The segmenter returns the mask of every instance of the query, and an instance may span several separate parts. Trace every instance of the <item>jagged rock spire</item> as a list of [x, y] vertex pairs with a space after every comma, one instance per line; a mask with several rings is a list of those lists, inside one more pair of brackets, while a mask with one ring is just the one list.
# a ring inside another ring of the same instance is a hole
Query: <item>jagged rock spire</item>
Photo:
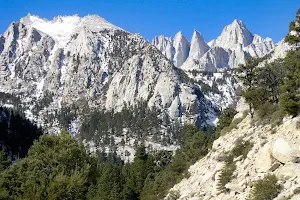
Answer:
[[173, 45], [175, 50], [175, 54], [173, 60], [174, 64], [176, 67], [180, 67], [188, 57], [189, 55], [190, 44], [189, 43], [185, 37], [180, 30], [175, 36]]
[[252, 34], [246, 27], [244, 23], [240, 20], [235, 19], [232, 23], [226, 26], [225, 27], [220, 35], [215, 42], [215, 45], [218, 46], [225, 48], [234, 48], [241, 44], [244, 48], [245, 47], [252, 43], [253, 39], [253, 35]]
[[204, 39], [201, 33], [196, 30], [194, 30], [194, 31], [191, 42], [189, 56], [192, 56], [201, 57], [208, 51], [209, 47], [204, 40]]

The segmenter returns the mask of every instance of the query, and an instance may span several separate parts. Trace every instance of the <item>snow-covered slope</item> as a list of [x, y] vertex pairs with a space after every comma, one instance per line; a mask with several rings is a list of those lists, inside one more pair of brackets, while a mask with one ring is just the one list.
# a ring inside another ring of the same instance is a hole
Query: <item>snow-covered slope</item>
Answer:
[[28, 14], [28, 15], [20, 20], [21, 23], [25, 25], [29, 25], [38, 30], [50, 36], [57, 42], [59, 47], [65, 47], [73, 34], [78, 33], [83, 29], [88, 29], [89, 31], [98, 32], [105, 29], [116, 30], [120, 30], [122, 29], [108, 22], [104, 19], [97, 15], [89, 15], [81, 18], [79, 15], [67, 16], [58, 16], [51, 20], [46, 19], [42, 19], [38, 16]]
[[[216, 116], [216, 109], [213, 103], [202, 94], [197, 85], [188, 80], [183, 80], [177, 68], [155, 47], [142, 38], [139, 34], [132, 34], [113, 25], [98, 16], [92, 15], [84, 17], [74, 16], [62, 16], [56, 17], [52, 20], [42, 19], [37, 16], [28, 15], [20, 20], [22, 22], [13, 22], [8, 28], [4, 35], [0, 37], [0, 92], [9, 93], [20, 98], [27, 117], [31, 119], [51, 132], [59, 131], [58, 115], [61, 111], [63, 116], [68, 114], [63, 112], [66, 107], [73, 109], [77, 116], [69, 122], [72, 130], [79, 130], [82, 117], [93, 110], [108, 110], [121, 111], [124, 106], [130, 106], [141, 102], [146, 103], [149, 109], [156, 108], [159, 113], [166, 113], [171, 122], [190, 123], [196, 123], [200, 125], [212, 124]], [[177, 50], [174, 59], [181, 64], [189, 53], [189, 44], [180, 32], [174, 42], [174, 46]], [[163, 48], [170, 49], [165, 55], [173, 57], [172, 41], [164, 38], [157, 39]]]

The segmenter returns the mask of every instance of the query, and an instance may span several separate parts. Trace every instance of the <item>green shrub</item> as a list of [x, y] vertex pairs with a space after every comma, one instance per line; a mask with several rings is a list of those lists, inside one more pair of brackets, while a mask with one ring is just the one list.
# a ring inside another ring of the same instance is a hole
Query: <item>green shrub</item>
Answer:
[[269, 102], [267, 102], [258, 107], [257, 112], [257, 117], [255, 121], [258, 122], [258, 125], [262, 124], [266, 124], [270, 123], [272, 126], [276, 126], [280, 125], [285, 114], [282, 109], [281, 110], [278, 104], [273, 104]]
[[257, 108], [258, 112], [257, 113], [259, 117], [259, 118], [263, 119], [264, 118], [270, 118], [270, 117], [273, 113], [279, 109], [278, 106], [279, 108], [278, 104], [273, 104], [269, 102], [267, 102], [261, 105]]
[[248, 200], [271, 200], [275, 198], [279, 194], [282, 189], [282, 187], [281, 185], [277, 183], [277, 177], [274, 175], [267, 175], [266, 177], [262, 179], [255, 182], [249, 196]]
[[213, 140], [214, 140], [220, 137], [221, 133], [222, 130], [230, 125], [234, 117], [237, 113], [237, 112], [234, 108], [230, 107], [228, 107], [221, 111], [220, 115], [218, 117], [218, 121], [217, 125], [216, 130], [213, 136]]
[[294, 190], [293, 192], [295, 196], [295, 194], [300, 194], [300, 187], [299, 187], [295, 189]]
[[227, 163], [226, 161], [226, 163], [222, 170], [221, 169], [221, 174], [220, 174], [217, 187], [219, 191], [224, 192], [226, 191], [225, 185], [230, 182], [233, 178], [233, 174], [236, 168], [236, 164], [232, 162], [233, 163]]
[[221, 134], [220, 134], [221, 136], [226, 134], [227, 133], [228, 133], [234, 129], [237, 129], [237, 125], [241, 122], [243, 121], [244, 117], [240, 117], [242, 118], [237, 118], [233, 120], [229, 126], [225, 127], [221, 130]]
[[229, 153], [225, 153], [225, 156], [221, 157], [220, 160], [225, 162], [225, 165], [221, 171], [221, 173], [219, 177], [218, 184], [217, 186], [219, 191], [225, 192], [226, 190], [225, 185], [231, 181], [234, 177], [233, 174], [236, 168], [236, 163], [234, 162], [234, 158], [241, 156], [244, 160], [247, 156], [248, 152], [252, 149], [253, 145], [254, 144], [248, 141], [241, 141], [243, 140], [239, 141]]
[[254, 144], [249, 141], [241, 141], [231, 150], [231, 154], [232, 154], [234, 158], [242, 155], [244, 160], [247, 156], [247, 155], [252, 148]]
[[238, 118], [232, 120], [230, 124], [222, 128], [221, 132], [220, 130], [220, 135], [224, 135], [229, 132], [233, 130], [233, 129], [237, 129], [237, 125], [244, 120], [249, 113], [249, 110], [245, 110], [243, 113], [242, 117]]
[[281, 124], [283, 119], [285, 115], [283, 111], [282, 113], [282, 110], [278, 110], [276, 111], [271, 115], [270, 122], [272, 125], [276, 125], [277, 126]]

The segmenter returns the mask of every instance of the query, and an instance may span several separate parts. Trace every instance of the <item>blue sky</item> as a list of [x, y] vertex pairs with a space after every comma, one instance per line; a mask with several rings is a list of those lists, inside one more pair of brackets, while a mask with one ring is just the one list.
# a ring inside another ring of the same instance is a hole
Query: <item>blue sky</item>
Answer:
[[89, 14], [97, 14], [114, 24], [134, 33], [139, 33], [150, 41], [156, 35], [163, 34], [167, 36], [174, 36], [175, 33], [181, 30], [189, 41], [195, 28], [204, 34], [206, 42], [214, 39], [220, 34], [224, 26], [230, 23], [236, 18], [242, 20], [251, 32], [259, 34], [264, 37], [270, 36], [276, 42], [283, 38], [287, 32], [289, 22], [294, 19], [295, 13], [300, 6], [300, 0], [46, 0], [0, 0], [0, 34], [4, 33], [7, 28], [12, 21], [17, 21], [28, 13], [38, 15], [44, 18], [52, 18], [58, 15], [69, 15], [78, 14], [82, 16]]

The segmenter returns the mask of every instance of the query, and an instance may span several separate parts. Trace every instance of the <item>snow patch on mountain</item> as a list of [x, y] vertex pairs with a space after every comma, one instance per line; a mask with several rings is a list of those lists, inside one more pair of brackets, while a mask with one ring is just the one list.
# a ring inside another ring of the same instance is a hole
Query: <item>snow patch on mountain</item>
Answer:
[[28, 14], [28, 16], [21, 18], [20, 22], [25, 25], [29, 25], [42, 32], [50, 36], [55, 39], [58, 43], [59, 47], [65, 47], [70, 40], [73, 35], [80, 32], [83, 29], [88, 29], [91, 31], [98, 32], [104, 29], [112, 29], [117, 30], [115, 29], [121, 30], [120, 28], [108, 22], [104, 19], [96, 15], [89, 15], [81, 18], [79, 15], [67, 16], [58, 16], [52, 19], [54, 20], [43, 19], [38, 16]]

